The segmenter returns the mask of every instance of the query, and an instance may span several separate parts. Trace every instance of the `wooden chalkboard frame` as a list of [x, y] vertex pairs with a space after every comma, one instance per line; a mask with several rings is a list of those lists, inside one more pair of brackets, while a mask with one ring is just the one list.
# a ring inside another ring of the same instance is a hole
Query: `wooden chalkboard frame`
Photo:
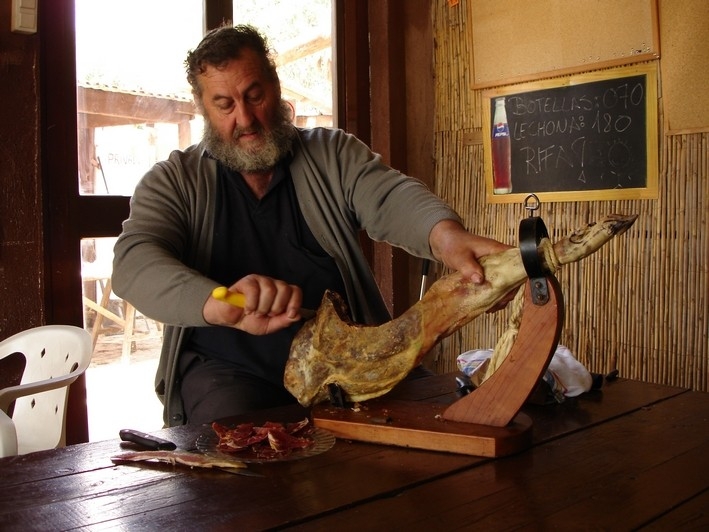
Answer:
[[[657, 66], [654, 62], [613, 69], [572, 75], [551, 79], [512, 85], [482, 92], [483, 139], [486, 198], [488, 203], [521, 203], [530, 192], [534, 192], [541, 201], [579, 201], [602, 200], [658, 199], [658, 115]], [[539, 90], [561, 88], [608, 80], [621, 80], [640, 75], [645, 76], [645, 130], [646, 178], [644, 186], [631, 188], [587, 189], [581, 191], [575, 190], [539, 190], [519, 192], [514, 192], [514, 167], [512, 176], [513, 190], [508, 194], [493, 194], [492, 153], [491, 133], [492, 129], [491, 103], [498, 97], [516, 95]]]

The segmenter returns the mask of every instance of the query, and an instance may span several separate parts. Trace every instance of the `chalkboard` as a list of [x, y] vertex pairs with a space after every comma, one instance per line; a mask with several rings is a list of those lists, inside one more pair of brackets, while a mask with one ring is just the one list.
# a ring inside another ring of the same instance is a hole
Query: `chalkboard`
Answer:
[[[651, 198], [657, 196], [657, 107], [656, 68], [647, 66], [635, 66], [541, 82], [524, 84], [485, 94], [483, 100], [485, 120], [491, 134], [483, 134], [486, 155], [485, 160], [488, 200], [493, 203], [516, 202], [530, 193], [535, 193], [543, 200], [574, 200]], [[509, 128], [512, 190], [508, 193], [500, 193], [502, 189], [493, 187], [493, 134], [496, 102], [503, 99]]]

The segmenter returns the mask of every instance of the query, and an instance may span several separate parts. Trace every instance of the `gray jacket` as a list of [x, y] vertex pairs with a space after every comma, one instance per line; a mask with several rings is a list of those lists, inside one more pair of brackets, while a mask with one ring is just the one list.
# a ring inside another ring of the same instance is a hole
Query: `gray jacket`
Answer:
[[[114, 250], [112, 284], [115, 294], [130, 302], [145, 315], [165, 324], [163, 346], [155, 382], [157, 393], [164, 405], [164, 421], [169, 426], [185, 423], [177, 376], [177, 358], [186, 335], [194, 327], [208, 326], [202, 315], [203, 305], [218, 284], [201, 273], [208, 271], [212, 248], [216, 183], [216, 162], [205, 154], [202, 144], [171, 153], [167, 160], [156, 164], [140, 181], [131, 200], [131, 210]], [[334, 258], [342, 275], [353, 317], [358, 323], [375, 324], [391, 319], [360, 247], [358, 233], [363, 228], [375, 241], [385, 241], [419, 257], [432, 258], [428, 238], [433, 225], [444, 219], [459, 219], [458, 215], [420, 182], [384, 165], [381, 158], [355, 137], [335, 128], [298, 129], [290, 170], [301, 210], [309, 227], [325, 251]]]

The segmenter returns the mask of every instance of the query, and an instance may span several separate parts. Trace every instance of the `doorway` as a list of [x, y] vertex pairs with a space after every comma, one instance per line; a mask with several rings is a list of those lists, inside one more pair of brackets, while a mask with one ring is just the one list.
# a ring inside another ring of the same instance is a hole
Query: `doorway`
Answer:
[[[140, 177], [156, 162], [166, 158], [171, 150], [184, 148], [200, 140], [203, 123], [192, 103], [189, 86], [184, 78], [183, 59], [202, 37], [203, 2], [190, 0], [75, 0], [77, 121], [79, 194], [84, 198], [130, 197]], [[95, 344], [93, 361], [86, 373], [89, 441], [115, 438], [120, 428], [131, 428], [148, 432], [162, 428], [162, 407], [154, 392], [153, 381], [161, 344], [162, 325], [113, 295], [110, 284], [113, 241], [117, 235], [98, 234], [81, 238], [81, 273], [85, 328], [91, 332]], [[273, 0], [267, 10], [259, 0], [240, 1], [234, 11], [234, 24], [251, 23], [267, 34], [276, 53], [283, 94], [296, 110], [295, 124], [302, 127], [333, 126], [332, 0]]]

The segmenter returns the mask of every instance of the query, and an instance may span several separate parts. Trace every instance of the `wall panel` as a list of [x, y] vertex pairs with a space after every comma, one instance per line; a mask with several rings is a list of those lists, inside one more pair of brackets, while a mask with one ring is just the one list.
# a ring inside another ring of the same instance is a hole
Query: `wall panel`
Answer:
[[[609, 213], [637, 213], [639, 217], [632, 229], [580, 263], [569, 265], [557, 274], [568, 307], [561, 340], [591, 371], [605, 373], [616, 368], [623, 377], [709, 391], [708, 374], [709, 256], [709, 134], [703, 132], [678, 135], [660, 135], [658, 199], [545, 203], [540, 211], [553, 240]], [[472, 90], [467, 65], [472, 65], [470, 1], [461, 1], [455, 8], [442, 1], [434, 3], [432, 15], [435, 42], [436, 96], [434, 155], [437, 164], [435, 190], [456, 208], [472, 231], [516, 245], [519, 222], [525, 214], [522, 204], [494, 205], [485, 202], [480, 91]], [[468, 349], [493, 347], [506, 326], [507, 311], [480, 317], [441, 343], [428, 362], [438, 372], [455, 370], [455, 356]]]

